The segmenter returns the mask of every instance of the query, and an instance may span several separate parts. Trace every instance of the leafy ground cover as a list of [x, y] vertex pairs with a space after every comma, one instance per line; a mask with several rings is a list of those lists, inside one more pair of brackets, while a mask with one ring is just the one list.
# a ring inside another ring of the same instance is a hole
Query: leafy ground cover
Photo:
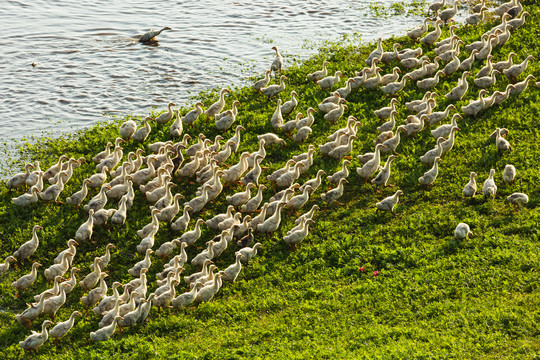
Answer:
[[[539, 279], [540, 170], [539, 90], [531, 85], [524, 93], [480, 114], [477, 119], [463, 118], [454, 148], [441, 163], [439, 176], [431, 188], [420, 186], [417, 179], [428, 169], [418, 158], [436, 144], [428, 130], [402, 141], [392, 167], [391, 183], [397, 186], [378, 191], [358, 177], [354, 170], [359, 163], [355, 156], [372, 150], [379, 123], [372, 111], [387, 105], [390, 100], [379, 90], [354, 91], [348, 98], [349, 113], [363, 122], [353, 149], [353, 162], [343, 198], [344, 206], [332, 205], [328, 210], [318, 212], [309, 237], [292, 252], [282, 239], [299, 214], [284, 213], [282, 225], [272, 236], [256, 236], [264, 247], [233, 284], [225, 284], [213, 301], [174, 313], [152, 311], [147, 324], [114, 334], [111, 341], [89, 345], [89, 333], [97, 328], [99, 318], [90, 312], [76, 322], [75, 328], [57, 346], [50, 341], [40, 348], [37, 358], [103, 358], [119, 356], [212, 359], [258, 358], [495, 358], [535, 358], [540, 350], [539, 333], [540, 312]], [[0, 184], [0, 259], [5, 257], [30, 238], [33, 225], [42, 224], [41, 245], [31, 259], [48, 266], [86, 218], [84, 211], [70, 206], [38, 203], [26, 209], [13, 206], [4, 182]], [[136, 254], [137, 231], [150, 221], [150, 210], [139, 191], [124, 227], [95, 228], [93, 238], [97, 244], [81, 243], [75, 262], [84, 277], [94, 257], [103, 254], [108, 241], [117, 245], [108, 268], [110, 282], [131, 280], [126, 270], [142, 257]], [[298, 111], [304, 112], [329, 94], [306, 81], [306, 74], [319, 69], [324, 59], [331, 63], [329, 71], [341, 70], [346, 77], [361, 69], [374, 44], [358, 47], [344, 42], [325, 46], [309, 60], [287, 66], [287, 90], [279, 96], [288, 101], [291, 89], [300, 94]], [[7, 359], [24, 356], [18, 344], [30, 333], [14, 320], [34, 295], [48, 288], [42, 273], [34, 285], [17, 300], [11, 282], [30, 270], [29, 261], [0, 279], [0, 354]], [[24, 156], [41, 161], [43, 170], [54, 163], [61, 154], [89, 159], [115, 137], [121, 119], [58, 139], [44, 139], [24, 150]], [[227, 162], [236, 163], [241, 152], [257, 150], [257, 134], [273, 131], [269, 121], [276, 104], [248, 88], [236, 88], [228, 98], [228, 105], [237, 98], [241, 103], [237, 123], [246, 126], [240, 151]], [[532, 14], [525, 26], [515, 31], [506, 46], [494, 51], [494, 61], [501, 61], [513, 50], [520, 62], [527, 54], [539, 55], [540, 6], [524, 2], [525, 9]], [[344, 117], [335, 126], [325, 122], [318, 112], [311, 137], [301, 146], [289, 140], [285, 148], [271, 148], [263, 164], [265, 175], [284, 165], [287, 159], [307, 150], [308, 145], [326, 143], [326, 136], [345, 125]], [[500, 195], [494, 200], [462, 200], [461, 190], [474, 170], [480, 185], [493, 167]], [[405, 193], [397, 207], [398, 216], [375, 213], [375, 204], [399, 188]], [[96, 170], [89, 163], [76, 170], [61, 196], [61, 201], [80, 188], [82, 181]], [[341, 168], [341, 162], [316, 154], [314, 165], [299, 181], [309, 180], [320, 168], [330, 174]], [[500, 155], [488, 136], [497, 127], [507, 127], [513, 150]], [[85, 310], [79, 299], [84, 293], [76, 287], [56, 317], [64, 321], [73, 310]], [[226, 209], [225, 197], [242, 189], [234, 184], [200, 215], [205, 220]], [[496, 22], [476, 27], [461, 28], [457, 32], [466, 44], [475, 41]], [[504, 198], [517, 190], [529, 194], [529, 205], [515, 213]], [[404, 103], [424, 95], [410, 83], [400, 95], [399, 120], [407, 115]], [[218, 133], [211, 122], [200, 121], [186, 131], [194, 137], [201, 132], [211, 139]], [[453, 238], [453, 230], [459, 221], [470, 223], [474, 236], [459, 242]], [[513, 185], [502, 186], [502, 170], [507, 163], [516, 166], [518, 175]], [[435, 89], [441, 96], [454, 87], [461, 74], [454, 74], [439, 83]], [[203, 235], [188, 252], [191, 259], [215, 233], [203, 226]], [[156, 246], [179, 235], [163, 223], [156, 237]], [[168, 139], [168, 127], [156, 126], [145, 144]], [[215, 263], [222, 269], [234, 261], [233, 245]], [[325, 207], [319, 195], [329, 187], [325, 181], [303, 209], [315, 204]], [[183, 181], [174, 190], [191, 198], [196, 186]], [[384, 40], [385, 50], [398, 41], [406, 47], [420, 46], [403, 37]], [[164, 262], [156, 257], [150, 272], [150, 291], [155, 287], [155, 275]], [[465, 99], [456, 103], [458, 110], [478, 95], [473, 84]], [[218, 97], [215, 89], [200, 95], [207, 106]], [[525, 74], [540, 74], [538, 62], [532, 61]], [[493, 90], [504, 90], [508, 82], [500, 76]], [[123, 153], [146, 147], [128, 142]], [[451, 103], [439, 96], [439, 110]], [[46, 317], [42, 316], [32, 325], [35, 331]], [[433, 58], [433, 52], [424, 46], [424, 53]], [[484, 64], [474, 64], [473, 75]], [[387, 74], [396, 63], [391, 64], [382, 71]], [[265, 201], [273, 191], [266, 190]], [[461, 60], [469, 55], [462, 51]]]

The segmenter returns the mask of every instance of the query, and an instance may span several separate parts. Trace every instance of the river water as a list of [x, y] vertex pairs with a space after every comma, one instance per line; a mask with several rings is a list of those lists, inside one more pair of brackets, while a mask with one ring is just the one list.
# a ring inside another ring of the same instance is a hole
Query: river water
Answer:
[[[316, 51], [317, 46], [305, 47], [306, 43], [317, 44], [326, 40], [339, 40], [344, 34], [359, 33], [365, 41], [398, 34], [421, 23], [423, 18], [419, 15], [379, 17], [369, 5], [389, 6], [394, 0], [364, 1], [336, 0], [272, 0], [255, 2], [242, 0], [175, 1], [165, 0], [144, 1], [140, 0], [77, 1], [57, 0], [4, 0], [0, 6], [0, 20], [4, 32], [1, 46], [0, 63], [0, 142], [11, 144], [33, 135], [57, 133], [85, 128], [94, 122], [126, 114], [147, 114], [151, 107], [164, 108], [169, 100], [182, 104], [202, 89], [245, 84], [247, 76], [263, 73], [273, 58], [272, 46], [276, 45], [285, 57], [285, 67], [293, 54], [298, 60]], [[159, 46], [146, 46], [136, 42], [137, 37], [152, 28], [157, 29], [168, 25], [173, 29], [159, 35]]]

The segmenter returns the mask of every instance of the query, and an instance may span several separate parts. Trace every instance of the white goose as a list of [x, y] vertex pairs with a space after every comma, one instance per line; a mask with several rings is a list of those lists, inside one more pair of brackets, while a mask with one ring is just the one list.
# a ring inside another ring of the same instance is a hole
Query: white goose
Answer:
[[229, 89], [223, 88], [220, 92], [218, 101], [214, 103], [204, 112], [207, 117], [209, 118], [213, 118], [222, 111], [225, 105], [225, 94], [231, 92]]

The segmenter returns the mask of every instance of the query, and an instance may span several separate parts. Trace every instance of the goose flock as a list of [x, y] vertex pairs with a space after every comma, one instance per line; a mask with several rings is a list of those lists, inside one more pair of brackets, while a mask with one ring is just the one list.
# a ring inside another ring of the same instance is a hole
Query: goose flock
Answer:
[[[118, 137], [92, 158], [97, 171], [82, 182], [81, 190], [66, 196], [66, 206], [82, 207], [88, 215], [51, 264], [32, 262], [30, 273], [13, 282], [17, 295], [29, 289], [38, 278], [38, 267], [47, 266], [44, 275], [51, 288], [34, 297], [35, 302], [15, 318], [27, 328], [43, 314], [49, 314], [53, 320], [75, 286], [79, 285], [87, 293], [80, 299], [81, 307], [102, 318], [97, 329], [88, 335], [93, 342], [108, 340], [117, 329], [144, 323], [153, 307], [180, 309], [212, 300], [225, 282], [234, 282], [248, 263], [263, 248], [265, 235], [274, 233], [281, 225], [283, 211], [298, 215], [325, 179], [331, 187], [319, 197], [323, 201], [297, 217], [294, 228], [288, 230], [283, 239], [292, 249], [307, 238], [317, 210], [339, 204], [349, 180], [354, 141], [362, 124], [353, 116], [348, 116], [345, 126], [332, 133], [325, 144], [310, 144], [308, 151], [288, 159], [284, 167], [264, 175], [264, 164], [267, 154], [287, 145], [290, 140], [302, 145], [309, 137], [319, 108], [320, 120], [333, 124], [340, 122], [348, 109], [346, 98], [354, 91], [381, 91], [390, 97], [389, 106], [375, 111], [374, 116], [382, 121], [372, 152], [356, 155], [361, 164], [355, 171], [365, 182], [384, 187], [389, 186], [392, 161], [397, 157], [401, 141], [409, 141], [430, 126], [436, 145], [419, 159], [430, 168], [417, 180], [422, 187], [436, 185], [439, 169], [445, 166], [444, 158], [453, 148], [460, 130], [457, 122], [466, 117], [476, 118], [485, 110], [523, 92], [534, 76], [530, 75], [518, 82], [533, 57], [529, 55], [514, 65], [512, 52], [507, 61], [493, 63], [493, 55], [527, 19], [519, 0], [513, 0], [493, 10], [501, 19], [501, 23], [485, 33], [477, 43], [465, 44], [453, 31], [457, 28], [451, 24], [449, 38], [441, 39], [441, 27], [450, 23], [457, 12], [458, 0], [446, 9], [444, 0], [428, 7], [435, 19], [426, 19], [422, 26], [406, 33], [413, 40], [434, 49], [436, 58], [423, 55], [422, 48], [403, 49], [401, 44], [394, 44], [391, 51], [384, 51], [381, 38], [365, 61], [367, 66], [345, 81], [342, 87], [330, 92], [341, 83], [344, 72], [328, 73], [330, 61], [323, 61], [322, 69], [307, 75], [307, 80], [329, 95], [321, 102], [285, 122], [301, 104], [298, 92], [292, 90], [288, 101], [277, 98], [275, 110], [269, 118], [274, 132], [258, 135], [258, 151], [240, 153], [239, 163], [228, 164], [227, 160], [242, 149], [242, 125], [234, 125], [243, 105], [234, 99], [230, 110], [225, 110], [226, 100], [233, 93], [225, 88], [220, 91], [217, 101], [207, 106], [199, 102], [182, 117], [174, 102], [168, 102], [167, 111], [154, 118], [146, 117], [141, 128], [131, 119], [120, 125]], [[150, 204], [151, 222], [136, 232], [141, 241], [136, 247], [139, 258], [128, 271], [133, 280], [123, 284], [110, 278], [105, 269], [111, 261], [114, 244], [107, 245], [103, 256], [96, 257], [85, 277], [77, 280], [77, 245], [92, 241], [95, 226], [125, 226], [138, 189]], [[25, 171], [12, 177], [6, 184], [9, 189], [29, 189], [26, 193], [12, 199], [15, 206], [25, 207], [39, 202], [58, 202], [66, 184], [86, 161], [62, 155], [54, 165], [43, 172], [38, 161], [26, 164]], [[271, 101], [287, 87], [283, 57], [274, 45], [275, 58], [263, 77], [251, 87]], [[61, 338], [73, 327], [81, 312], [75, 310], [68, 319], [55, 325], [49, 320], [43, 321], [41, 333], [34, 332], [19, 344], [25, 351], [35, 351], [50, 337]], [[453, 103], [436, 112], [438, 94], [433, 91], [441, 79], [454, 73], [462, 74], [457, 84], [444, 98], [458, 102], [471, 90], [478, 89], [478, 97], [459, 109]], [[32, 239], [22, 245], [0, 265], [0, 275], [5, 274], [13, 263], [29, 262], [39, 245], [40, 225], [34, 225]], [[478, 193], [489, 199], [497, 196], [496, 169], [492, 169], [481, 189], [477, 189], [476, 173], [472, 172], [462, 191], [463, 198], [474, 198]], [[208, 204], [219, 197], [225, 187], [242, 184], [243, 190], [224, 198], [228, 204], [227, 211], [204, 220], [202, 216]], [[410, 113], [401, 125], [397, 119], [400, 92], [410, 83], [425, 92], [423, 98], [403, 104]], [[327, 156], [341, 161], [341, 169], [332, 175], [318, 169], [315, 178], [303, 179], [317, 156]], [[194, 139], [183, 130], [203, 118], [214, 121], [215, 128], [222, 133], [211, 140], [201, 133]], [[373, 204], [375, 210], [395, 214], [395, 208], [404, 192], [398, 188], [394, 194]], [[510, 130], [497, 128], [490, 137], [500, 154], [513, 149], [505, 137]], [[205, 225], [216, 235], [204, 244], [204, 249], [189, 260], [186, 250], [195, 247]], [[170, 140], [146, 144], [153, 122], [161, 129], [169, 128]], [[213, 262], [236, 243], [234, 263], [221, 269]], [[482, 3], [466, 21], [468, 27], [480, 24], [489, 9]], [[160, 244], [154, 243], [161, 226], [168, 226], [180, 236]], [[181, 181], [196, 182], [199, 186], [194, 195], [173, 193], [173, 187], [181, 188]], [[158, 271], [155, 286], [147, 274], [158, 256], [166, 262], [163, 269]], [[518, 209], [529, 202], [526, 194], [515, 192], [506, 199]], [[503, 183], [512, 184], [518, 171], [509, 163], [502, 172]], [[488, 91], [503, 75], [510, 83], [504, 92], [496, 91], [488, 97]], [[122, 143], [142, 143], [148, 150], [147, 155], [141, 148], [124, 156]], [[453, 235], [460, 240], [472, 234], [468, 224], [459, 223]], [[485, 65], [476, 75], [472, 85], [468, 81], [473, 63], [485, 61]], [[381, 76], [381, 63], [395, 65], [390, 73]], [[470, 56], [460, 61], [460, 51], [470, 51]], [[265, 203], [264, 194], [270, 191], [272, 195]], [[271, 185], [260, 184], [261, 176]], [[199, 270], [187, 275], [188, 268]], [[453, 112], [450, 123], [443, 123]], [[179, 291], [183, 282], [187, 292]], [[428, 33], [430, 23], [435, 29]], [[225, 133], [233, 128], [231, 137]]]

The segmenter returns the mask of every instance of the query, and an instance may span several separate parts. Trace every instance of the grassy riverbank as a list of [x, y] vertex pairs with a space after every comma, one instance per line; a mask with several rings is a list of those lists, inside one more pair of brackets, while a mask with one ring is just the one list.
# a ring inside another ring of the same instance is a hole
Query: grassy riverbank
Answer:
[[[378, 192], [356, 175], [357, 155], [371, 151], [379, 123], [372, 111], [387, 105], [390, 100], [379, 90], [354, 91], [348, 98], [349, 113], [363, 122], [353, 149], [353, 164], [342, 201], [344, 206], [333, 205], [328, 211], [318, 211], [310, 236], [292, 252], [282, 239], [299, 214], [284, 213], [282, 225], [271, 237], [256, 236], [264, 250], [244, 269], [234, 284], [226, 283], [212, 302], [174, 313], [152, 311], [146, 325], [115, 333], [110, 341], [89, 346], [89, 333], [96, 330], [99, 318], [90, 312], [76, 322], [75, 328], [57, 346], [50, 340], [40, 349], [37, 358], [105, 358], [109, 357], [226, 359], [245, 358], [480, 358], [534, 358], [539, 351], [540, 298], [539, 294], [540, 154], [539, 142], [540, 91], [532, 85], [523, 93], [481, 113], [476, 120], [464, 116], [454, 149], [441, 161], [439, 177], [429, 190], [419, 185], [417, 180], [428, 168], [418, 158], [436, 144], [427, 129], [413, 138], [403, 138], [392, 166], [391, 187]], [[30, 238], [33, 225], [41, 224], [40, 246], [31, 259], [47, 266], [86, 219], [83, 209], [40, 202], [27, 208], [16, 208], [12, 203], [4, 183], [0, 184], [0, 260]], [[94, 228], [94, 244], [82, 243], [74, 261], [84, 278], [94, 257], [103, 254], [108, 241], [116, 244], [108, 270], [110, 281], [130, 281], [127, 270], [142, 257], [136, 255], [137, 231], [151, 220], [148, 205], [139, 191], [124, 228]], [[327, 94], [305, 80], [306, 74], [319, 69], [324, 59], [330, 61], [329, 73], [340, 69], [346, 77], [361, 69], [374, 44], [361, 48], [343, 43], [323, 47], [318, 55], [298, 65], [286, 60], [287, 89], [280, 97], [288, 101], [291, 89], [299, 92], [299, 112], [316, 106]], [[48, 288], [41, 269], [37, 282], [18, 300], [10, 283], [31, 269], [28, 261], [15, 271], [11, 271], [0, 281], [0, 353], [6, 360], [24, 355], [17, 343], [30, 334], [14, 320], [34, 295]], [[88, 161], [117, 135], [118, 120], [60, 139], [41, 141], [25, 150], [27, 157], [42, 161], [42, 170], [51, 166], [62, 153], [77, 158], [83, 155]], [[272, 131], [269, 120], [275, 108], [275, 100], [269, 101], [248, 88], [234, 89], [227, 101], [229, 106], [235, 98], [241, 102], [237, 123], [246, 127], [239, 153], [227, 163], [237, 163], [240, 152], [257, 150], [256, 135]], [[532, 14], [523, 27], [514, 32], [506, 46], [493, 52], [495, 61], [506, 59], [511, 50], [517, 54], [516, 63], [529, 54], [539, 57], [540, 6], [528, 4], [524, 8]], [[280, 167], [294, 155], [306, 151], [309, 144], [324, 144], [327, 136], [345, 124], [345, 118], [330, 126], [318, 112], [311, 137], [301, 146], [288, 139], [286, 148], [271, 148], [263, 164], [265, 175]], [[461, 190], [474, 170], [480, 187], [493, 167], [500, 195], [495, 200], [461, 200]], [[398, 217], [374, 212], [376, 203], [399, 188], [405, 193], [397, 207]], [[512, 151], [500, 155], [487, 136], [497, 127], [508, 127]], [[89, 163], [76, 170], [61, 197], [61, 201], [79, 189], [83, 180], [96, 170]], [[340, 162], [316, 154], [314, 165], [300, 182], [311, 179], [319, 168], [331, 174], [341, 167]], [[64, 321], [73, 310], [85, 310], [78, 300], [83, 294], [80, 287], [75, 288], [56, 318]], [[528, 194], [531, 200], [524, 210], [514, 213], [504, 198], [517, 190]], [[222, 195], [201, 216], [206, 220], [226, 208], [225, 196], [241, 190], [241, 186], [226, 187]], [[410, 82], [401, 94], [399, 110], [401, 121], [407, 114], [403, 104], [424, 95]], [[457, 32], [466, 44], [477, 40], [495, 22], [475, 28], [462, 28]], [[186, 130], [194, 139], [201, 131], [212, 140], [217, 133], [213, 125], [202, 120]], [[453, 231], [458, 222], [470, 223], [474, 236], [461, 242], [453, 239]], [[518, 169], [515, 184], [503, 187], [501, 173], [507, 163]], [[461, 74], [454, 74], [439, 83], [434, 90], [442, 96], [454, 87]], [[188, 252], [191, 259], [215, 233], [203, 226], [203, 237]], [[147, 143], [168, 140], [168, 127], [154, 127]], [[156, 246], [179, 235], [162, 224], [156, 238]], [[222, 269], [234, 261], [234, 245], [215, 262]], [[325, 208], [319, 195], [329, 187], [325, 181], [303, 209], [307, 210], [315, 203]], [[151, 270], [149, 291], [156, 288], [154, 275], [164, 262], [155, 256]], [[196, 186], [182, 182], [174, 189], [191, 199]], [[477, 96], [478, 89], [472, 84], [464, 100], [455, 104], [459, 109]], [[418, 47], [404, 37], [385, 40], [384, 49], [399, 41], [405, 47]], [[525, 74], [540, 74], [539, 62], [532, 61]], [[214, 91], [200, 95], [207, 106], [218, 96]], [[508, 81], [499, 76], [493, 90], [504, 90]], [[137, 149], [137, 144], [127, 143], [124, 154]], [[43, 316], [33, 323], [33, 329], [39, 331]], [[450, 103], [440, 96], [438, 110]], [[434, 53], [424, 46], [424, 52], [432, 59]], [[484, 65], [475, 63], [473, 75]], [[391, 64], [382, 71], [387, 74], [396, 63]], [[470, 55], [463, 50], [461, 60]], [[273, 194], [267, 190], [265, 200]]]

